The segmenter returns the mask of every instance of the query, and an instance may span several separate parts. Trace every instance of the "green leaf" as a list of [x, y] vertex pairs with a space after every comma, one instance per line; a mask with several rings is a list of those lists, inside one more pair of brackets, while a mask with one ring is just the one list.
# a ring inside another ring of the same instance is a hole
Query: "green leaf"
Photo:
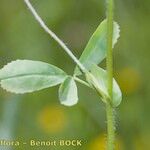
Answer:
[[75, 105], [78, 101], [77, 87], [75, 82], [73, 78], [69, 76], [69, 77], [66, 78], [66, 79], [61, 85], [59, 89], [59, 97], [61, 104], [68, 106], [70, 106]]
[[[98, 27], [97, 29], [92, 36], [89, 41], [80, 58], [80, 62], [84, 65], [87, 70], [91, 70], [90, 69], [93, 63], [94, 64], [99, 64], [104, 58], [105, 60], [107, 49], [107, 20], [105, 19]], [[117, 41], [120, 35], [118, 34], [120, 33], [119, 26], [116, 22], [114, 22], [114, 26], [113, 43], [113, 48]], [[81, 75], [81, 73], [78, 67], [76, 67], [75, 70], [75, 75]]]
[[65, 72], [58, 68], [52, 65], [42, 62], [38, 61], [26, 60], [17, 60], [10, 63], [3, 67], [0, 71], [0, 80], [1, 87], [7, 90], [8, 91], [15, 93], [21, 93], [19, 94], [27, 93], [39, 90], [53, 86], [54, 86], [63, 82], [67, 76]]
[[[91, 67], [91, 72], [94, 77], [95, 78], [91, 81], [94, 83], [92, 83], [99, 92], [100, 93], [102, 97], [104, 102], [106, 102], [105, 99], [108, 98], [109, 98], [108, 90], [107, 87], [108, 75], [106, 71], [96, 65], [93, 65], [92, 69]], [[122, 99], [122, 94], [120, 89], [116, 81], [115, 80], [114, 78], [113, 80], [113, 98], [112, 103], [114, 107], [116, 107], [121, 103]]]

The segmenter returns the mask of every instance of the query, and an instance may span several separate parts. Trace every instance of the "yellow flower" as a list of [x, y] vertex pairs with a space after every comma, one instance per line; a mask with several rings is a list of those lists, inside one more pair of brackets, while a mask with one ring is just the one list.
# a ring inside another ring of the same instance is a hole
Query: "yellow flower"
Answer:
[[120, 87], [123, 92], [123, 93], [128, 94], [130, 94], [134, 92], [138, 89], [140, 82], [140, 76], [138, 72], [132, 68], [124, 68], [124, 69], [120, 71], [117, 73], [117, 77]]
[[[107, 142], [106, 144], [107, 141], [106, 136], [103, 134], [101, 134], [101, 135], [97, 137], [93, 140], [91, 142], [89, 146], [89, 149], [87, 150], [106, 150], [106, 146]], [[118, 139], [117, 140], [115, 146], [115, 150], [123, 150], [122, 142]]]
[[40, 126], [40, 128], [44, 130], [47, 133], [55, 133], [60, 132], [65, 128], [66, 122], [66, 116], [64, 111], [62, 107], [60, 106], [52, 105], [54, 106], [48, 106], [44, 108], [43, 109], [39, 114], [38, 117], [38, 122]]

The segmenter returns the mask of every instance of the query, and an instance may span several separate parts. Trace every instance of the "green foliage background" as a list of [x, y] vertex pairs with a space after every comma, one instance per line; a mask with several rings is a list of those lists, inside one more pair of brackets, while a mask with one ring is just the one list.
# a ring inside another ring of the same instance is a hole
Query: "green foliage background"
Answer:
[[[106, 142], [102, 140], [106, 128], [105, 115], [105, 107], [94, 92], [90, 92], [85, 86], [78, 85], [80, 99], [78, 104], [71, 108], [60, 106], [57, 93], [58, 87], [51, 88], [30, 94], [22, 95], [16, 95], [8, 93], [0, 88], [0, 139], [17, 139], [21, 141], [27, 141], [31, 139], [43, 140], [56, 139], [82, 139], [83, 143], [82, 147], [53, 147], [52, 149], [66, 149], [94, 150], [103, 149], [98, 143], [102, 145]], [[149, 49], [150, 31], [150, 15], [149, 0], [139, 1], [141, 0], [116, 0], [115, 19], [121, 26], [121, 37], [114, 51], [114, 74], [121, 87], [123, 94], [123, 102], [117, 110], [117, 119], [116, 123], [117, 129], [117, 136], [121, 146], [120, 150], [150, 150], [150, 145], [149, 141], [150, 137], [150, 121], [149, 117], [150, 113], [150, 92], [149, 75], [150, 71], [149, 67], [150, 63], [149, 58], [150, 53]], [[71, 75], [75, 65], [62, 49], [42, 30], [32, 16], [22, 0], [0, 0], [0, 64], [1, 68], [10, 61], [18, 59], [25, 59], [38, 60], [50, 63], [63, 69]], [[105, 17], [105, 2], [101, 0], [51, 0], [31, 0], [34, 6], [50, 28], [71, 48], [76, 56], [80, 56], [88, 40], [99, 24]], [[13, 147], [14, 150], [21, 149], [33, 149], [26, 145], [19, 147]], [[48, 149], [43, 147], [41, 149]]]

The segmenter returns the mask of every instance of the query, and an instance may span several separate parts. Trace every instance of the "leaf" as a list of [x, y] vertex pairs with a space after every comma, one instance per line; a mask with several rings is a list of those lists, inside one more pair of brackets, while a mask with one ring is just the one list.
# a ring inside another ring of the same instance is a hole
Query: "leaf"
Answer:
[[27, 93], [39, 90], [53, 86], [54, 86], [63, 82], [67, 76], [65, 72], [58, 68], [54, 66], [47, 63], [42, 62], [38, 61], [26, 60], [17, 60], [10, 63], [9, 63], [0, 70], [0, 78], [1, 82], [0, 83], [2, 87], [8, 91], [15, 93], [21, 93], [19, 94]]
[[[97, 66], [98, 65], [93, 65], [92, 69], [91, 67], [91, 72], [94, 77], [95, 77], [96, 81], [93, 82], [93, 85], [96, 84], [96, 88], [101, 94], [104, 99], [103, 100], [106, 98], [107, 98], [111, 97], [109, 96], [107, 86], [108, 76], [107, 72], [103, 69]], [[116, 81], [115, 80], [114, 78], [113, 80], [113, 98], [112, 103], [114, 107], [116, 107], [121, 103], [122, 99], [122, 94], [120, 89]]]
[[73, 78], [71, 77], [67, 77], [66, 79], [61, 85], [59, 89], [59, 97], [61, 104], [68, 106], [70, 106], [75, 105], [78, 101], [77, 87], [75, 82]]
[[[105, 59], [107, 51], [107, 20], [105, 19], [98, 27], [97, 29], [92, 36], [89, 41], [80, 58], [80, 62], [84, 65], [87, 70], [91, 70], [90, 69], [93, 64], [98, 64], [104, 59]], [[113, 43], [113, 48], [117, 41], [120, 35], [119, 25], [115, 22], [114, 23]], [[81, 73], [78, 67], [76, 67], [75, 70], [75, 75], [81, 75]]]

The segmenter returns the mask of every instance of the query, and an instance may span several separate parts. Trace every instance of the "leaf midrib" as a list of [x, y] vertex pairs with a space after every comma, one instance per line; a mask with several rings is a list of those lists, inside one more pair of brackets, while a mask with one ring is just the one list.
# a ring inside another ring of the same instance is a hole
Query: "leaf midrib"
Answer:
[[55, 76], [65, 76], [65, 74], [61, 74], [53, 75], [40, 73], [33, 73], [29, 74], [22, 74], [8, 77], [4, 78], [0, 78], [0, 80], [4, 80], [11, 79], [19, 77], [30, 76], [52, 76], [50, 77]]

